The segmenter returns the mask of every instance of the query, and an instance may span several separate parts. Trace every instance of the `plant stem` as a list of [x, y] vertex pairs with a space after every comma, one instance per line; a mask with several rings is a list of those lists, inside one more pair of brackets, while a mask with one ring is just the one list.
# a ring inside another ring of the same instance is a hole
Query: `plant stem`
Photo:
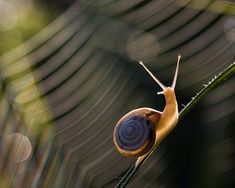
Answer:
[[[188, 113], [189, 113], [194, 106], [200, 101], [201, 101], [204, 96], [205, 96], [211, 91], [215, 88], [222, 84], [223, 82], [233, 75], [234, 72], [235, 74], [235, 62], [230, 65], [222, 72], [217, 76], [216, 76], [198, 93], [192, 99], [180, 112], [179, 115], [179, 121]], [[122, 188], [126, 187], [126, 186], [134, 175], [140, 168], [140, 167], [153, 152], [158, 147], [156, 147], [151, 150], [151, 151], [141, 162], [137, 163], [136, 163], [129, 169], [116, 186], [116, 188]]]
[[181, 120], [198, 102], [202, 100], [202, 98], [208, 94], [211, 91], [215, 88], [222, 84], [225, 81], [234, 73], [235, 73], [235, 62], [230, 65], [222, 72], [218, 75], [216, 76], [207, 84], [205, 86], [200, 92], [196, 94], [196, 96], [192, 98], [192, 99], [180, 112], [179, 116], [179, 120]]

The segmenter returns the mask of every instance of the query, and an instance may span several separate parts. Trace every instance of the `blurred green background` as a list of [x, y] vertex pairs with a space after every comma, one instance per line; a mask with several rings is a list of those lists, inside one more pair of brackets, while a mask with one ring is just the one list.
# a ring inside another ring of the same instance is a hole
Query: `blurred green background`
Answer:
[[[74, 187], [78, 188], [115, 187], [119, 179], [113, 179], [126, 170], [136, 159], [122, 157], [113, 146], [112, 135], [115, 124], [124, 114], [138, 107], [150, 107], [161, 111], [165, 105], [163, 97], [156, 94], [161, 90], [137, 63], [141, 59], [164, 84], [169, 85], [172, 81], [178, 53], [182, 55], [176, 91], [179, 110], [210, 80], [234, 61], [235, 51], [235, 1], [209, 0], [134, 0], [130, 1], [124, 0], [86, 0], [71, 1], [59, 0], [48, 1], [40, 0], [0, 0], [0, 121], [1, 137], [17, 132], [27, 136], [32, 144], [33, 152], [28, 160], [17, 164], [0, 157], [0, 187]], [[128, 187], [163, 188], [229, 188], [235, 186], [235, 77], [233, 76], [203, 99], [178, 125], [172, 133], [162, 142], [157, 150], [141, 168]]]

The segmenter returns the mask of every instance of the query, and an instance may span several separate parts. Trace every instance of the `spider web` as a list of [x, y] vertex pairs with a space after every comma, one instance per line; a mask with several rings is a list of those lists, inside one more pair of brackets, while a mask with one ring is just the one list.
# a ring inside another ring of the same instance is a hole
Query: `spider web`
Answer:
[[[164, 99], [156, 95], [158, 89], [154, 83], [137, 63], [141, 59], [164, 83], [169, 84], [173, 76], [177, 55], [182, 54], [183, 58], [180, 69], [176, 92], [180, 109], [201, 87], [204, 83], [234, 61], [234, 34], [235, 20], [234, 16], [226, 12], [226, 7], [219, 12], [213, 9], [215, 1], [206, 1], [202, 7], [195, 8], [195, 1], [143, 1], [139, 0], [127, 1], [77, 1], [53, 22], [34, 37], [14, 50], [1, 57], [1, 120], [1, 131], [2, 135], [14, 132], [20, 132], [30, 138], [33, 148], [33, 153], [30, 159], [19, 167], [11, 167], [7, 170], [13, 174], [13, 180], [10, 184], [23, 187], [114, 187], [118, 180], [118, 176], [128, 168], [136, 159], [123, 158], [113, 147], [112, 134], [115, 124], [122, 115], [137, 107], [146, 106], [162, 109], [164, 105]], [[232, 159], [234, 155], [234, 136], [232, 124], [234, 120], [234, 77], [209, 95], [200, 106], [189, 115], [160, 147], [130, 184], [129, 187], [189, 187], [194, 184], [206, 187], [212, 186], [216, 183], [224, 187], [234, 184], [232, 173], [234, 166]], [[0, 167], [1, 171], [7, 168], [2, 160]], [[207, 181], [202, 177], [209, 177]]]

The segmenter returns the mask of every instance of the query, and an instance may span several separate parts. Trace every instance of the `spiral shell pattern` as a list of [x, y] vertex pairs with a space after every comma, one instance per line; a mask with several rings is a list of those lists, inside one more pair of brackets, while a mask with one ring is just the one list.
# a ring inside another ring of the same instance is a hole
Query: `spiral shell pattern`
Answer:
[[[143, 116], [131, 116], [124, 121], [119, 124], [116, 128], [115, 137], [116, 144], [123, 150], [132, 151], [134, 151], [142, 147], [142, 151], [146, 150], [147, 149], [152, 146], [155, 140], [155, 134], [154, 125], [152, 121], [147, 118]], [[148, 142], [147, 146], [146, 142]]]

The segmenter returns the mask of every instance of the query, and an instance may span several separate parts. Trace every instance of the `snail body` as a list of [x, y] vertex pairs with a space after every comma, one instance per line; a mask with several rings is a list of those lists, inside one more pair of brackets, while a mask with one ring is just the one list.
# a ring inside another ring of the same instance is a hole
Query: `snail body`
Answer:
[[145, 107], [136, 109], [131, 111], [122, 117], [117, 123], [114, 130], [113, 137], [114, 143], [118, 151], [125, 156], [130, 157], [132, 156], [137, 157], [141, 157], [146, 155], [154, 148], [173, 130], [176, 125], [178, 121], [178, 107], [175, 92], [174, 90], [176, 83], [178, 71], [180, 56], [178, 56], [177, 66], [176, 69], [172, 85], [171, 87], [167, 87], [162, 84], [145, 66], [141, 61], [140, 63], [151, 76], [159, 85], [163, 90], [157, 94], [164, 94], [166, 104], [164, 110], [161, 112], [154, 109]]

